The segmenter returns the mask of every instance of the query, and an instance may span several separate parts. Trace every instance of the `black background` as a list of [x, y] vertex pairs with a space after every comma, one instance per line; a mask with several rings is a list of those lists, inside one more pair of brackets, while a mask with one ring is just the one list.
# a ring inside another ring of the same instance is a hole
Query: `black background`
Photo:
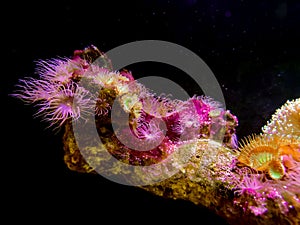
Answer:
[[[222, 88], [227, 108], [239, 118], [237, 133], [239, 139], [251, 133], [258, 133], [274, 111], [286, 101], [300, 96], [300, 61], [299, 46], [300, 4], [292, 1], [202, 1], [198, 0], [158, 1], [143, 0], [139, 1], [88, 1], [76, 2], [70, 1], [30, 3], [7, 2], [2, 8], [1, 20], [2, 26], [2, 71], [1, 94], [3, 98], [1, 109], [4, 136], [2, 166], [4, 194], [8, 199], [2, 203], [13, 216], [9, 217], [12, 222], [17, 219], [42, 223], [50, 219], [58, 222], [62, 219], [71, 222], [84, 219], [86, 224], [93, 219], [100, 224], [107, 218], [110, 222], [146, 223], [175, 222], [182, 219], [187, 223], [195, 222], [202, 224], [207, 219], [213, 224], [227, 224], [222, 220], [203, 208], [195, 206], [188, 202], [160, 198], [137, 188], [120, 185], [99, 176], [78, 173], [68, 170], [63, 161], [62, 136], [46, 128], [47, 124], [33, 118], [35, 110], [33, 106], [26, 106], [20, 101], [9, 96], [18, 80], [25, 76], [34, 76], [35, 60], [54, 58], [60, 56], [71, 56], [74, 50], [82, 49], [91, 44], [95, 45], [104, 52], [120, 45], [139, 40], [161, 40], [173, 42], [189, 49], [202, 58], [214, 73]], [[201, 94], [201, 90], [189, 80], [184, 73], [162, 65], [146, 63], [131, 67], [133, 74], [137, 77], [156, 74], [170, 76], [191, 94]]]

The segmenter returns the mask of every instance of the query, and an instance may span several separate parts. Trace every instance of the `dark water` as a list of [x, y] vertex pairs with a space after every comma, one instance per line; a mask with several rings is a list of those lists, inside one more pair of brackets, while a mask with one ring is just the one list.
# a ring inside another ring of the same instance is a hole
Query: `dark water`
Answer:
[[[98, 176], [93, 176], [72, 172], [64, 167], [61, 133], [55, 134], [50, 130], [44, 129], [47, 125], [31, 117], [35, 111], [32, 106], [25, 106], [19, 101], [6, 95], [12, 92], [17, 79], [34, 74], [35, 60], [71, 55], [75, 49], [82, 49], [93, 43], [103, 52], [132, 41], [151, 39], [169, 41], [186, 47], [201, 57], [214, 73], [223, 91], [227, 108], [239, 118], [239, 125], [236, 135], [240, 138], [251, 133], [258, 133], [274, 111], [286, 101], [300, 96], [300, 58], [299, 49], [300, 4], [286, 1], [211, 1], [207, 2], [194, 0], [178, 1], [143, 1], [126, 2], [100, 1], [96, 4], [87, 2], [75, 3], [68, 1], [34, 4], [9, 2], [5, 8], [13, 19], [3, 18], [3, 36], [6, 40], [2, 42], [4, 60], [2, 65], [5, 84], [1, 83], [5, 105], [2, 110], [3, 118], [7, 123], [4, 128], [5, 134], [4, 139], [9, 147], [3, 147], [3, 172], [5, 179], [3, 183], [9, 199], [5, 205], [8, 210], [23, 215], [24, 221], [38, 220], [35, 214], [41, 214], [46, 221], [50, 218], [57, 220], [60, 215], [67, 221], [73, 221], [79, 218], [88, 220], [95, 219], [102, 224], [105, 217], [111, 221], [141, 223], [148, 221], [153, 223], [174, 222], [183, 218], [187, 224], [195, 221], [200, 224], [207, 218], [213, 224], [225, 224], [225, 222], [204, 209], [200, 209], [187, 202], [166, 200], [134, 188], [116, 184]], [[165, 66], [147, 63], [130, 67], [135, 76], [150, 75], [163, 75], [177, 82], [190, 94], [202, 94], [201, 90], [181, 71]], [[107, 216], [110, 211], [115, 217]]]

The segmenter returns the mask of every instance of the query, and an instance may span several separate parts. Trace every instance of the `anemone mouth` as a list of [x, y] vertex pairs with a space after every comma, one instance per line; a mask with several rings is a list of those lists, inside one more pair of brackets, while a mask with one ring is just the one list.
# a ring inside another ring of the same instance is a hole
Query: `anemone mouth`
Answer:
[[[276, 155], [271, 151], [275, 150], [268, 147], [262, 148], [264, 147], [260, 147], [257, 149], [255, 149], [256, 151], [249, 155], [249, 166], [250, 166], [255, 169], [261, 171], [263, 171], [267, 169], [269, 165], [272, 161], [273, 160], [277, 158]], [[261, 151], [258, 151], [259, 150]]]

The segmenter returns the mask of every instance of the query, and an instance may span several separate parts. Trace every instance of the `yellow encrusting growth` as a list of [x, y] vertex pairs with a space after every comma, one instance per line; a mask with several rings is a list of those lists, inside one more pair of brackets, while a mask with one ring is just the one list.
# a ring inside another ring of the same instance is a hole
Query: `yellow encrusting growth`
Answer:
[[266, 124], [262, 129], [263, 133], [278, 137], [282, 137], [293, 138], [300, 140], [300, 98], [292, 100], [288, 100], [282, 107], [278, 108], [274, 114], [272, 116], [271, 120], [267, 122], [267, 126]]

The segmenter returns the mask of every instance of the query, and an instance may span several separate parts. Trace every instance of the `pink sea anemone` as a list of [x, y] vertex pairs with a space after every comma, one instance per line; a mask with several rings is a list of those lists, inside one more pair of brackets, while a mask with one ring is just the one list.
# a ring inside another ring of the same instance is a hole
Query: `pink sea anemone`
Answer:
[[76, 59], [76, 60], [65, 58], [58, 58], [60, 59], [42, 60], [38, 61], [36, 71], [39, 77], [37, 78], [28, 77], [20, 80], [17, 86], [18, 88], [12, 96], [17, 98], [29, 104], [35, 104], [35, 106], [39, 108], [35, 116], [43, 117], [43, 120], [50, 122], [50, 127], [55, 125], [60, 126], [69, 118], [76, 120], [85, 116], [95, 104], [95, 98], [85, 89], [76, 83], [88, 68], [88, 65], [86, 61], [82, 59]]
[[158, 119], [153, 119], [148, 123], [143, 123], [138, 127], [137, 128], [137, 136], [142, 139], [146, 140], [147, 142], [152, 143], [161, 142], [162, 140], [165, 136], [163, 128], [162, 121]]
[[60, 59], [40, 60], [37, 63], [37, 67], [36, 71], [39, 75], [41, 79], [48, 80], [52, 82], [57, 82], [62, 84], [66, 84], [67, 83], [71, 80], [77, 79], [79, 77], [83, 75], [88, 67], [88, 64], [83, 60], [74, 60], [67, 58], [58, 58]]
[[162, 94], [158, 96], [157, 96], [153, 94], [149, 93], [150, 94], [146, 97], [141, 99], [141, 101], [143, 106], [143, 110], [150, 115], [155, 117], [160, 118], [166, 117], [172, 114], [176, 111], [176, 106], [173, 102], [169, 97], [168, 95]]
[[220, 108], [221, 106], [219, 102], [215, 101], [211, 98], [206, 96], [194, 96], [188, 101], [191, 101], [194, 105], [195, 109], [197, 113], [201, 124], [209, 124], [210, 122], [210, 112], [213, 110]]
[[237, 185], [237, 189], [235, 192], [235, 194], [240, 195], [242, 195], [246, 193], [250, 195], [255, 195], [253, 196], [259, 195], [258, 191], [263, 189], [264, 187], [264, 186], [261, 175], [259, 174], [249, 174], [244, 176], [241, 182]]
[[59, 125], [57, 126], [62, 126], [65, 121], [70, 118], [77, 120], [80, 118], [84, 118], [91, 110], [91, 106], [95, 105], [93, 98], [87, 90], [79, 86], [76, 83], [72, 82], [65, 85], [57, 85], [50, 98], [37, 105], [40, 107], [36, 115], [43, 116], [44, 118], [43, 120], [50, 122], [50, 126]]

